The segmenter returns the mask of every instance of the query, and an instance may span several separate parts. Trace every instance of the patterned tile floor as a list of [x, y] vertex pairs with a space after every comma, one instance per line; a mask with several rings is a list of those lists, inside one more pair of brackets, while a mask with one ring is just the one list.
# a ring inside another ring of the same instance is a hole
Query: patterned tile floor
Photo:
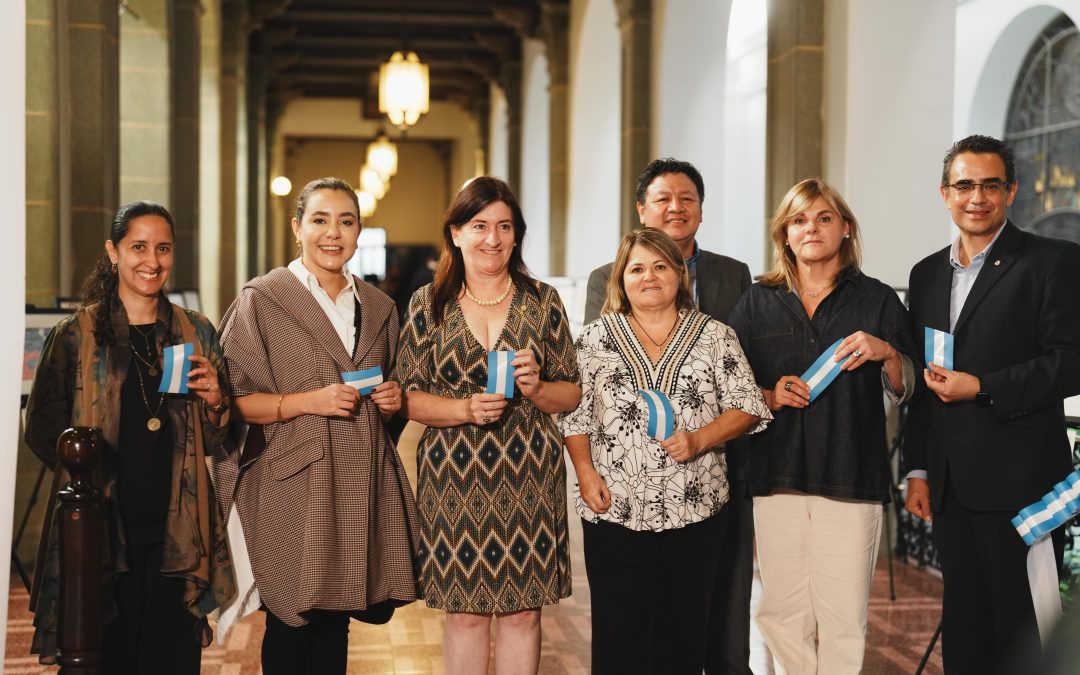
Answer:
[[[940, 579], [906, 564], [895, 564], [894, 573], [897, 601], [889, 600], [887, 563], [883, 557], [877, 564], [869, 610], [869, 630], [864, 672], [868, 675], [897, 675], [914, 673], [940, 617]], [[415, 603], [399, 610], [392, 621], [382, 627], [352, 622], [350, 631], [349, 674], [443, 673], [441, 658], [442, 614]], [[590, 607], [578, 519], [570, 518], [574, 595], [557, 606], [544, 609], [542, 620], [543, 641], [540, 673], [546, 674], [583, 674], [589, 672]], [[233, 628], [224, 646], [208, 648], [203, 654], [202, 673], [209, 675], [258, 675], [263, 619], [259, 612]], [[32, 634], [31, 617], [26, 611], [28, 596], [15, 577], [10, 595], [4, 673], [12, 675], [56, 672], [56, 668], [42, 668], [28, 653]], [[770, 659], [759, 634], [754, 631], [750, 663], [756, 675], [771, 675]], [[403, 457], [414, 451], [419, 429], [410, 424], [402, 438], [401, 447]], [[940, 651], [937, 647], [925, 671], [929, 675], [941, 675]], [[407, 459], [406, 466], [416, 466]], [[755, 580], [755, 603], [758, 586]]]

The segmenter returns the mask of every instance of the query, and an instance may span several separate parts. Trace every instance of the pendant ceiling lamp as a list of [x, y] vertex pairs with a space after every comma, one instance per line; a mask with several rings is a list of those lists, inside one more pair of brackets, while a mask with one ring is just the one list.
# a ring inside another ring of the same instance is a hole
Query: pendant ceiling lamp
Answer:
[[368, 145], [366, 159], [366, 164], [377, 172], [384, 183], [388, 182], [390, 178], [396, 174], [398, 163], [398, 155], [396, 146], [385, 133], [381, 133], [376, 140]]
[[388, 61], [380, 66], [379, 77], [379, 111], [386, 114], [394, 125], [403, 130], [417, 122], [421, 114], [427, 113], [429, 109], [429, 70], [427, 65], [421, 62], [417, 54], [408, 49], [407, 34], [408, 4], [406, 0], [402, 13], [402, 49], [393, 53]]
[[421, 115], [429, 111], [429, 70], [427, 65], [422, 63], [415, 52], [395, 51], [388, 61], [380, 66], [379, 87], [379, 111], [386, 113], [393, 124], [403, 130], [416, 123]]
[[377, 199], [382, 199], [385, 195], [387, 189], [387, 185], [381, 178], [378, 172], [371, 167], [365, 164], [360, 170], [359, 180], [360, 184], [360, 189], [371, 194]]
[[369, 218], [375, 213], [377, 201], [373, 194], [363, 190], [357, 190], [356, 192], [359, 204], [361, 218]]

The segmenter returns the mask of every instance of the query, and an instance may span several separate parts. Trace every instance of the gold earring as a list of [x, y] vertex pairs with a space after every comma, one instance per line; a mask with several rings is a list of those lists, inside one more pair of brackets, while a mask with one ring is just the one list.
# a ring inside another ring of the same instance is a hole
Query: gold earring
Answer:
[[115, 263], [111, 263], [111, 272], [113, 273], [117, 273], [117, 264]]

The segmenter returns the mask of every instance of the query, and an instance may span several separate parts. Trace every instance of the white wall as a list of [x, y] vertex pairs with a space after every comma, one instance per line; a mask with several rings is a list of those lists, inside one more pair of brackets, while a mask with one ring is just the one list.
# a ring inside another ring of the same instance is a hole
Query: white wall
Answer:
[[523, 42], [522, 134], [520, 192], [518, 197], [527, 225], [527, 237], [524, 243], [524, 260], [535, 276], [549, 275], [550, 191], [550, 110], [548, 61], [541, 40], [528, 39]]
[[[768, 267], [769, 251], [767, 247], [768, 216], [773, 208], [765, 203], [765, 166], [767, 79], [767, 14], [765, 4], [759, 0], [736, 0], [732, 3], [726, 48], [724, 95], [725, 100], [722, 192], [712, 192], [712, 201], [706, 214], [715, 213], [717, 205], [722, 207], [721, 245], [716, 250], [746, 262], [754, 274], [763, 273]], [[714, 202], [718, 195], [721, 204]]]
[[855, 0], [826, 0], [825, 178], [836, 185], [851, 206], [863, 230], [864, 272], [894, 286], [906, 286], [911, 265], [948, 242], [950, 223], [937, 190], [941, 158], [953, 140], [953, 48], [956, 4], [939, 0], [913, 0], [902, 4]]
[[489, 88], [490, 105], [489, 110], [488, 135], [488, 174], [499, 178], [505, 181], [508, 176], [509, 149], [508, 128], [508, 103], [503, 89], [495, 83], [490, 83]]
[[619, 237], [620, 113], [620, 39], [614, 2], [610, 0], [572, 0], [570, 23], [570, 69], [569, 162], [567, 228], [567, 257], [566, 272], [568, 276], [586, 277], [593, 268], [614, 259]]
[[[0, 363], [0, 432], [0, 438], [4, 439], [0, 456], [0, 551], [11, 551], [14, 508], [14, 495], [19, 426], [22, 357], [25, 337], [24, 303], [26, 282], [26, 209], [17, 207], [9, 210], [4, 246], [0, 248], [0, 261], [6, 292], [0, 295], [0, 311], [7, 319], [0, 333], [0, 354], [8, 355]], [[0, 199], [8, 205], [23, 205], [26, 200], [26, 136], [25, 132], [26, 106], [26, 6], [23, 1], [10, 4], [0, 25], [0, 76], [7, 92], [0, 102], [0, 147], [5, 149], [5, 161], [0, 164]], [[0, 598], [8, 598], [10, 575], [10, 555], [5, 555], [0, 567]], [[0, 603], [0, 623], [6, 636], [8, 605], [7, 601]], [[4, 658], [6, 644], [0, 644], [0, 663]]]

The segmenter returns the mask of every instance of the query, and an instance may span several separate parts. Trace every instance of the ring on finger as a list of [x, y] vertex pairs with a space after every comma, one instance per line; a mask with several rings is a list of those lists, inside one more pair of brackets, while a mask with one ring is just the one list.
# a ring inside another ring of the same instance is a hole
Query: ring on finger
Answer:
[[789, 381], [785, 382], [784, 387], [783, 387], [785, 391], [790, 391], [792, 387], [793, 382], [789, 380]]
[[484, 416], [482, 421], [485, 425], [490, 423], [490, 419], [488, 416]]
[[853, 354], [853, 356], [857, 359], [862, 357], [863, 352], [861, 349], [857, 349]]

